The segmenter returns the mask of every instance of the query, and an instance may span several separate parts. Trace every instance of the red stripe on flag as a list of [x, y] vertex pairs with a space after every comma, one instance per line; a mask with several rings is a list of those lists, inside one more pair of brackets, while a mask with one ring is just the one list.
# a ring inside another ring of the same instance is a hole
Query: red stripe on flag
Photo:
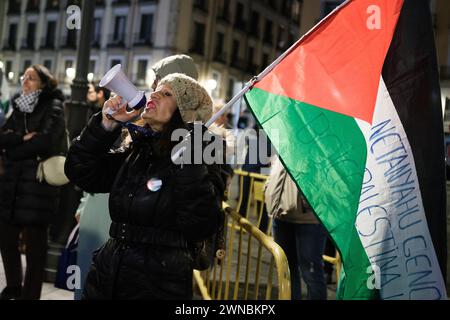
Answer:
[[336, 112], [361, 119], [371, 123], [374, 110], [383, 63], [390, 45], [403, 2], [403, 0], [353, 0], [332, 15], [314, 31], [300, 42], [298, 46], [255, 86], [271, 93], [289, 97], [293, 99]]

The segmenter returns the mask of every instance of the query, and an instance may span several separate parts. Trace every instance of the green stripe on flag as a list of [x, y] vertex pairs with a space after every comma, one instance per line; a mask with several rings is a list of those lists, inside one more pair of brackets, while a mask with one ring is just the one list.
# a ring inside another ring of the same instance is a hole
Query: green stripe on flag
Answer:
[[360, 241], [355, 226], [355, 221], [361, 190], [366, 161], [366, 145], [364, 137], [354, 118], [323, 109], [282, 96], [272, 94], [254, 87], [245, 97], [252, 111], [274, 145], [290, 175], [300, 187], [319, 218], [328, 231], [341, 253], [346, 280], [340, 284], [340, 298], [357, 299], [369, 299], [377, 297], [378, 292], [367, 288], [367, 280], [370, 274], [366, 273], [369, 261]]

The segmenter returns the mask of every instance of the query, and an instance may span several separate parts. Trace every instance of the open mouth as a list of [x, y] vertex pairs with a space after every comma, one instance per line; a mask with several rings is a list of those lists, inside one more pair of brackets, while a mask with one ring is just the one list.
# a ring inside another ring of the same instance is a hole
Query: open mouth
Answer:
[[146, 105], [146, 109], [156, 109], [156, 107], [155, 103], [151, 100], [149, 101], [148, 101]]

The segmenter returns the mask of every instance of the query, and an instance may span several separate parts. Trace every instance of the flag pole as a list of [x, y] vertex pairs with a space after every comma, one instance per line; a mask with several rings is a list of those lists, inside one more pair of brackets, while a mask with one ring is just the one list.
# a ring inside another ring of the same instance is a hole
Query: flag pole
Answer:
[[[228, 102], [216, 113], [205, 123], [205, 127], [209, 128], [213, 123], [246, 93], [253, 87], [256, 82], [258, 82], [276, 67], [290, 52], [294, 49], [307, 37], [319, 27], [336, 11], [347, 5], [351, 0], [347, 0], [337, 7], [306, 33], [275, 60], [268, 66], [258, 75], [253, 77], [250, 81], [248, 81], [242, 89]], [[171, 157], [174, 163], [178, 158], [184, 151], [187, 148], [183, 147]]]
[[216, 113], [204, 124], [208, 128], [212, 124], [227, 110], [235, 103], [246, 93], [253, 87], [256, 82], [258, 82], [276, 67], [284, 58], [306, 38], [327, 20], [329, 16], [333, 15], [335, 11], [339, 10], [343, 7], [347, 5], [351, 0], [347, 0], [337, 7], [306, 33], [297, 41], [275, 60], [268, 66], [258, 75], [253, 77], [250, 81], [248, 81], [244, 87], [228, 102]]

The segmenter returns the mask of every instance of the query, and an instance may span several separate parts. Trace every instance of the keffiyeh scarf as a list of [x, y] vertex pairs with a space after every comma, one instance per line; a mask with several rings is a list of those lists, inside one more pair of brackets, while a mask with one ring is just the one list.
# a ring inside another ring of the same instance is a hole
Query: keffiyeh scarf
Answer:
[[39, 96], [42, 91], [43, 90], [38, 90], [26, 95], [22, 94], [21, 93], [19, 97], [14, 100], [16, 104], [18, 109], [22, 112], [27, 113], [32, 113], [37, 104], [39, 100]]

